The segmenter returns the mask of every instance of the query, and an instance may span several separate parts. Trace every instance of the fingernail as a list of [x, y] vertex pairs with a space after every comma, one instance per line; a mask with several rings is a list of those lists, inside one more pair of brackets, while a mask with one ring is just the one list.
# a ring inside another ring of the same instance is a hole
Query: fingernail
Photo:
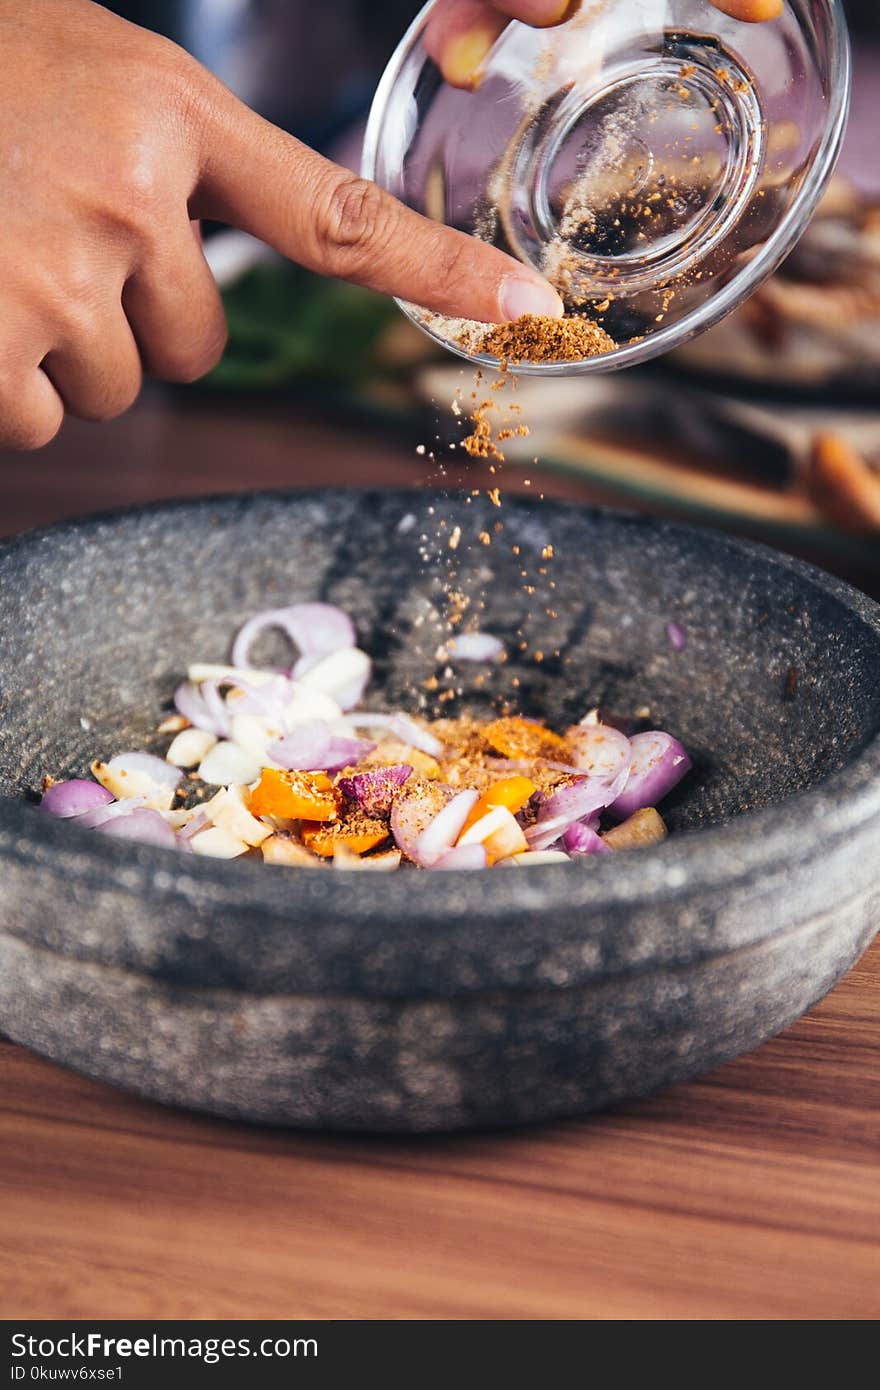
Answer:
[[499, 298], [501, 311], [506, 321], [514, 321], [526, 314], [551, 317], [561, 317], [564, 311], [562, 300], [555, 290], [545, 282], [527, 279], [513, 275], [507, 277], [502, 283]]
[[459, 87], [478, 87], [485, 61], [498, 35], [496, 30], [488, 28], [477, 28], [458, 34], [449, 40], [443, 51], [442, 69], [445, 79], [452, 85]]
[[580, 8], [581, 0], [531, 0], [531, 13], [523, 16], [533, 27], [547, 27], [559, 25], [570, 19]]
[[778, 18], [781, 14], [783, 9], [782, 0], [711, 0], [716, 8], [738, 20], [750, 23], [758, 23]]

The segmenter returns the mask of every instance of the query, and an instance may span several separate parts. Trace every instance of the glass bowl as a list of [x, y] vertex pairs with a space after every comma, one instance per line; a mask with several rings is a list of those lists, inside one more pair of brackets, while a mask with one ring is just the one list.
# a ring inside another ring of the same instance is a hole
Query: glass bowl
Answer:
[[[717, 322], [743, 301], [782, 261], [809, 222], [836, 162], [846, 122], [850, 84], [849, 45], [841, 0], [787, 0], [779, 19], [754, 25], [736, 21], [701, 0], [589, 0], [571, 20], [556, 29], [534, 29], [512, 20], [496, 41], [472, 90], [449, 85], [425, 45], [426, 28], [440, 0], [433, 0], [418, 15], [393, 56], [377, 89], [365, 137], [362, 172], [416, 210], [498, 246], [547, 275], [571, 310], [596, 320], [618, 345], [614, 351], [572, 362], [510, 363], [510, 370], [530, 374], [564, 374], [613, 370], [648, 360], [683, 343]], [[475, 364], [492, 367], [497, 360], [475, 349], [457, 322], [399, 301], [405, 313], [434, 339]]]

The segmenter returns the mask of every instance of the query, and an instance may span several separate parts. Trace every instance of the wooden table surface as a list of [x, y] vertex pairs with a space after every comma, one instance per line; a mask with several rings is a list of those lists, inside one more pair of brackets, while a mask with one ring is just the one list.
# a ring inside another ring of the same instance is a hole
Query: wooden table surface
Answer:
[[[830, 996], [784, 1035], [707, 1077], [598, 1117], [512, 1133], [415, 1140], [355, 1139], [270, 1131], [209, 1120], [139, 1101], [39, 1060], [11, 1043], [0, 1043], [0, 1317], [675, 1318], [870, 1318], [880, 1315], [880, 944], [876, 944]], [[404, 442], [309, 419], [278, 405], [261, 410], [166, 402], [156, 394], [124, 420], [105, 427], [71, 426], [39, 456], [0, 456], [0, 533], [85, 511], [164, 496], [316, 483], [418, 483], [424, 466]], [[547, 478], [538, 483], [557, 496], [595, 497], [575, 480]]]

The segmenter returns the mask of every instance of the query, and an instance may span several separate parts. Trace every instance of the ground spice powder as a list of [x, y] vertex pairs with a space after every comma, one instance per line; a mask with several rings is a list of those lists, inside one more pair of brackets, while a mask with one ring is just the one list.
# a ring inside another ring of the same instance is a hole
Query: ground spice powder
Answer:
[[483, 334], [477, 346], [479, 351], [497, 357], [501, 362], [519, 363], [523, 362], [538, 363], [571, 362], [613, 351], [617, 345], [604, 329], [592, 319], [576, 315], [559, 318], [526, 314], [514, 322], [492, 326]]

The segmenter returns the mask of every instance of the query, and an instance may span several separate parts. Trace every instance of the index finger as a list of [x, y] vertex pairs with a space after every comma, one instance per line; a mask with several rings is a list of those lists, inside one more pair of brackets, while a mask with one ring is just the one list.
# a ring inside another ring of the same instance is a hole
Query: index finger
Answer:
[[204, 122], [201, 176], [190, 207], [191, 215], [222, 221], [248, 232], [309, 269], [359, 283], [444, 314], [490, 322], [510, 321], [526, 313], [558, 317], [564, 309], [556, 291], [534, 270], [484, 242], [420, 215], [376, 185], [339, 167], [255, 114], [218, 83], [214, 84], [212, 106]]

